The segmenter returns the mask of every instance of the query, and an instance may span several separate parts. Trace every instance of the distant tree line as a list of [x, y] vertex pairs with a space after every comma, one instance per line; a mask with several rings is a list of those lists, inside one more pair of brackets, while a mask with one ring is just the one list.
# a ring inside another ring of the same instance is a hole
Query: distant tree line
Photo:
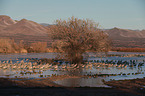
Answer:
[[145, 48], [112, 48], [112, 51], [123, 52], [145, 52]]
[[25, 44], [23, 40], [22, 40], [18, 43], [14, 43], [16, 42], [12, 39], [6, 38], [1, 38], [0, 41], [0, 53], [40, 53], [44, 52], [42, 53], [47, 52], [51, 52], [50, 48], [47, 48], [47, 42], [36, 42], [29, 44]]

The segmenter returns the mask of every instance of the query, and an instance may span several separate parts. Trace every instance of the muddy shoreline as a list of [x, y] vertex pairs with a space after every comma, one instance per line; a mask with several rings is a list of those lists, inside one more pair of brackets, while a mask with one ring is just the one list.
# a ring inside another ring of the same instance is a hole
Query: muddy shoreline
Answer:
[[109, 86], [112, 86], [112, 88], [108, 88], [90, 87], [69, 87], [65, 87], [54, 83], [54, 81], [66, 79], [71, 78], [81, 78], [85, 76], [75, 76], [61, 75], [59, 76], [55, 76], [46, 78], [32, 79], [29, 80], [24, 78], [0, 78], [0, 94], [2, 94], [2, 96], [17, 96], [15, 95], [22, 96], [75, 96], [73, 95], [78, 96], [82, 95], [85, 96], [95, 96], [93, 95], [102, 96], [145, 96], [145, 78], [141, 79], [126, 80], [110, 81], [104, 81], [105, 84]]
[[120, 80], [114, 81], [116, 80], [112, 81], [104, 82], [106, 85], [111, 86], [114, 88], [116, 88], [116, 89], [128, 92], [135, 94], [142, 95], [140, 96], [145, 96], [145, 78], [141, 78], [143, 79], [138, 79], [124, 80]]

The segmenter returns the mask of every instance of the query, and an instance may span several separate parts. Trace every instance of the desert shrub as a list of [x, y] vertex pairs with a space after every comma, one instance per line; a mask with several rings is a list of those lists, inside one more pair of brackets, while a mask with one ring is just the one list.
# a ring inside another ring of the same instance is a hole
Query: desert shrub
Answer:
[[31, 43], [30, 45], [26, 44], [25, 45], [23, 40], [21, 40], [18, 44], [14, 42], [14, 40], [7, 38], [1, 38], [0, 41], [0, 53], [28, 53], [26, 52], [30, 53], [35, 52], [33, 53], [47, 52], [48, 51], [47, 44], [46, 42], [39, 42]]
[[34, 52], [39, 53], [48, 51], [47, 50], [47, 42], [34, 42], [36, 43], [31, 43], [30, 48], [29, 46], [27, 50], [29, 51], [27, 52]]
[[9, 39], [5, 38], [1, 38], [0, 41], [0, 53], [17, 53], [18, 50], [19, 52], [19, 47], [18, 46], [14, 41], [14, 40]]

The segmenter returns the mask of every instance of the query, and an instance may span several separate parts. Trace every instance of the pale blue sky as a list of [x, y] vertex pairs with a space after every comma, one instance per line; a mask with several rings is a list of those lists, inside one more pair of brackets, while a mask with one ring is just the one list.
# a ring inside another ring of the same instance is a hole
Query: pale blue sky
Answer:
[[83, 19], [87, 18], [93, 20], [101, 25], [101, 29], [102, 28], [106, 29], [115, 27], [127, 29], [141, 29], [139, 30], [145, 29], [145, 0], [0, 0], [0, 15], [7, 15], [11, 17], [12, 19], [17, 20], [23, 19], [23, 18], [34, 21], [38, 23], [46, 23], [53, 24], [55, 20], [60, 18], [65, 19], [70, 18], [68, 17], [74, 16]]

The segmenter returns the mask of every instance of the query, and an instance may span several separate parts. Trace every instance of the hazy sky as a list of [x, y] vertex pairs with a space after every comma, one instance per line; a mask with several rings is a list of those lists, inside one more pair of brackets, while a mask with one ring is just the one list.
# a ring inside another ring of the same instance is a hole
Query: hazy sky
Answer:
[[145, 0], [0, 0], [0, 15], [7, 15], [11, 17], [12, 19], [17, 20], [23, 19], [23, 18], [34, 21], [38, 23], [46, 23], [53, 24], [56, 19], [61, 19], [59, 18], [66, 19], [70, 17], [73, 16], [83, 19], [87, 18], [93, 20], [101, 25], [101, 28], [111, 28], [115, 27], [127, 29], [145, 29]]

